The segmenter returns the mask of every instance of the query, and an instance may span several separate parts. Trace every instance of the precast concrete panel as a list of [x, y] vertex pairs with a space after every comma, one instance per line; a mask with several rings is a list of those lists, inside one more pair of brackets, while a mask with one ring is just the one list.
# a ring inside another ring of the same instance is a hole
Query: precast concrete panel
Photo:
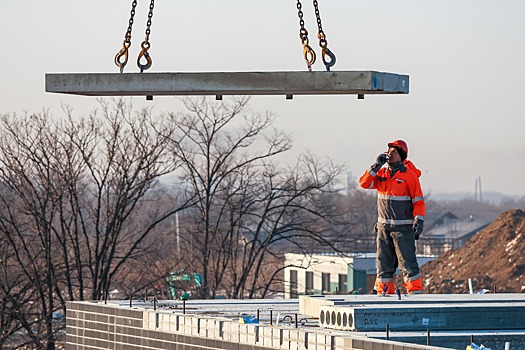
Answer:
[[167, 95], [284, 95], [288, 96], [301, 95], [354, 94], [360, 95], [371, 94], [409, 94], [409, 75], [372, 71], [340, 71], [322, 72], [289, 71], [287, 72], [206, 72], [190, 73], [184, 72], [142, 73], [48, 73], [45, 77], [46, 92], [94, 96], [144, 96]]

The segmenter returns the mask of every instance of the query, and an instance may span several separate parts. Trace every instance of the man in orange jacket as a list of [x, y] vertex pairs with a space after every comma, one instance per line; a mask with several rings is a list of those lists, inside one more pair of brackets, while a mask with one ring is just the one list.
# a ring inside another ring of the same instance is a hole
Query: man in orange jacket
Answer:
[[[424, 226], [425, 204], [419, 180], [421, 173], [412, 162], [406, 159], [408, 154], [408, 146], [402, 139], [388, 143], [388, 152], [380, 154], [373, 165], [362, 175], [359, 182], [361, 187], [367, 189], [376, 189], [378, 193], [378, 220], [375, 228], [377, 235], [377, 269], [376, 290], [378, 294], [395, 294], [394, 275], [398, 265], [404, 276], [404, 284], [408, 293], [413, 294], [422, 293], [423, 289], [419, 268], [416, 257], [415, 241], [423, 231]], [[382, 167], [386, 162], [389, 167]]]

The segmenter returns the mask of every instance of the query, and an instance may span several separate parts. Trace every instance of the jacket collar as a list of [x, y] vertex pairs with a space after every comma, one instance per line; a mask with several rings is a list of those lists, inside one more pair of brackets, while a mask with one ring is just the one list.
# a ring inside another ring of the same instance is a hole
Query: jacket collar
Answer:
[[398, 171], [402, 172], [402, 173], [406, 172], [406, 167], [404, 164], [404, 162], [400, 161], [402, 162], [398, 162], [391, 164], [389, 164], [390, 175], [392, 176]]

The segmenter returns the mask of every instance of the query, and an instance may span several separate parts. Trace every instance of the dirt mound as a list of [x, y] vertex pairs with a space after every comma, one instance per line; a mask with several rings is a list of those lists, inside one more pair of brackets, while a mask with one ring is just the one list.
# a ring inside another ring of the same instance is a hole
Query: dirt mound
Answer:
[[453, 251], [449, 251], [434, 261], [424, 264], [421, 268], [421, 274], [426, 291], [430, 293], [469, 293], [468, 278], [471, 278], [474, 291], [478, 292], [483, 289], [499, 292], [525, 292], [525, 213], [521, 210], [513, 210], [502, 213], [492, 223], [469, 240], [463, 248]]

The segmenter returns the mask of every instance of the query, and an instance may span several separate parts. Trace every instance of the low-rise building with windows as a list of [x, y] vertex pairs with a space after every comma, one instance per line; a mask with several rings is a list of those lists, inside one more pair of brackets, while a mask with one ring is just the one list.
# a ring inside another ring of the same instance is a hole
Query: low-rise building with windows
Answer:
[[[327, 254], [314, 254], [310, 255], [289, 253], [285, 255], [285, 298], [296, 298], [301, 295], [346, 294], [353, 293], [366, 294], [372, 291], [374, 285], [376, 274], [376, 253], [353, 253], [344, 255], [335, 253]], [[420, 266], [429, 261], [435, 260], [437, 256], [427, 256], [417, 255]]]

